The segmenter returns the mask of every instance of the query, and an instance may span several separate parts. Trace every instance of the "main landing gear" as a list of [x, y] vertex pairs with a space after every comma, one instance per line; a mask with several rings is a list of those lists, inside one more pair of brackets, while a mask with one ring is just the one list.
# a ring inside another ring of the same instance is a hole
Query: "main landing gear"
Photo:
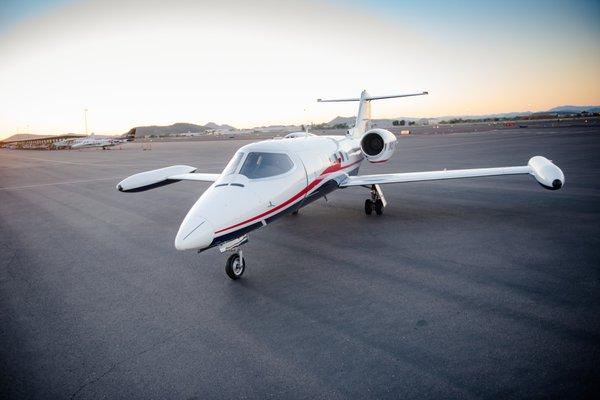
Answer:
[[378, 216], [383, 214], [383, 210], [387, 204], [387, 202], [379, 185], [375, 184], [368, 187], [371, 191], [371, 198], [365, 200], [365, 213], [370, 216], [374, 210]]
[[246, 264], [241, 247], [244, 244], [248, 242], [248, 235], [243, 236], [225, 243], [219, 246], [219, 250], [223, 253], [224, 252], [234, 252], [234, 254], [230, 255], [228, 259], [226, 264], [225, 271], [229, 278], [236, 280], [240, 278], [244, 272]]

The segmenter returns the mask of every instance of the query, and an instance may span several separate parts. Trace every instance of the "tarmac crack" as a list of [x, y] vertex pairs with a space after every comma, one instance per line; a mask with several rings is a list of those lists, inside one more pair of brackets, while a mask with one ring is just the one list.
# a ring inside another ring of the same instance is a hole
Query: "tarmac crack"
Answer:
[[[5, 264], [5, 269], [8, 279], [6, 280], [0, 276], [0, 282], [12, 281], [16, 282], [20, 281], [24, 283], [31, 290], [33, 289], [33, 285], [31, 281], [22, 276], [15, 272], [13, 264], [18, 261], [19, 255], [17, 251], [13, 251], [8, 260]], [[7, 247], [9, 250], [11, 249]]]
[[112, 363], [111, 366], [95, 378], [89, 379], [89, 378], [76, 389], [69, 397], [71, 399], [75, 399], [78, 394], [88, 387], [98, 382], [110, 374], [119, 367], [136, 358], [145, 354], [187, 332], [190, 329], [186, 329], [161, 340], [156, 342], [152, 344], [147, 348], [136, 353], [126, 358], [116, 362]]

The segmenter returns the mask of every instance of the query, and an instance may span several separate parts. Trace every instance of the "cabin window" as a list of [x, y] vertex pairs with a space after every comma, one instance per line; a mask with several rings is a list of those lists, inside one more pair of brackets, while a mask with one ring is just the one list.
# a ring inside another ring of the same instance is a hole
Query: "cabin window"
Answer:
[[235, 173], [243, 157], [244, 153], [238, 151], [230, 161], [225, 168], [222, 173], [222, 175], [229, 175]]
[[247, 156], [243, 164], [239, 173], [251, 179], [257, 179], [270, 177], [283, 174], [289, 171], [293, 168], [293, 164], [290, 158], [286, 154], [278, 153], [250, 152]]

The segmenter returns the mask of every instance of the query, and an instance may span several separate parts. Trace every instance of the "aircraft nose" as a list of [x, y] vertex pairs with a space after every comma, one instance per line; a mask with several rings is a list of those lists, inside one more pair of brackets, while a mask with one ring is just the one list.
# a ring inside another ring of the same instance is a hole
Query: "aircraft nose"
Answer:
[[179, 229], [175, 239], [175, 246], [178, 250], [201, 249], [207, 248], [212, 243], [214, 236], [214, 230], [212, 224], [206, 219], [200, 216], [193, 215], [191, 212], [183, 221]]

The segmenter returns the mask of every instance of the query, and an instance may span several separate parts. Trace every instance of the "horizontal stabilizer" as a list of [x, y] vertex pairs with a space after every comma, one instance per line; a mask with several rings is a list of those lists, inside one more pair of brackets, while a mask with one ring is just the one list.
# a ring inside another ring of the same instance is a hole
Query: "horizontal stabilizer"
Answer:
[[[429, 95], [427, 91], [424, 92], [409, 94], [387, 95], [383, 96], [371, 96], [369, 95], [364, 97], [364, 100], [367, 101], [385, 99], [395, 98], [408, 97], [425, 95]], [[348, 98], [344, 99], [317, 99], [317, 102], [343, 102], [360, 101], [362, 98]]]
[[131, 192], [147, 190], [182, 180], [207, 181], [211, 182], [217, 180], [220, 174], [194, 174], [195, 167], [183, 165], [177, 165], [139, 173], [128, 177], [123, 180], [116, 186], [119, 191]]
[[357, 101], [359, 102], [359, 106], [354, 127], [348, 131], [348, 135], [358, 139], [364, 135], [368, 129], [368, 122], [371, 118], [371, 101], [376, 100], [426, 95], [429, 93], [425, 91], [419, 93], [376, 96], [371, 96], [366, 90], [362, 90], [360, 98], [325, 99], [317, 99], [318, 102], [350, 102]]

